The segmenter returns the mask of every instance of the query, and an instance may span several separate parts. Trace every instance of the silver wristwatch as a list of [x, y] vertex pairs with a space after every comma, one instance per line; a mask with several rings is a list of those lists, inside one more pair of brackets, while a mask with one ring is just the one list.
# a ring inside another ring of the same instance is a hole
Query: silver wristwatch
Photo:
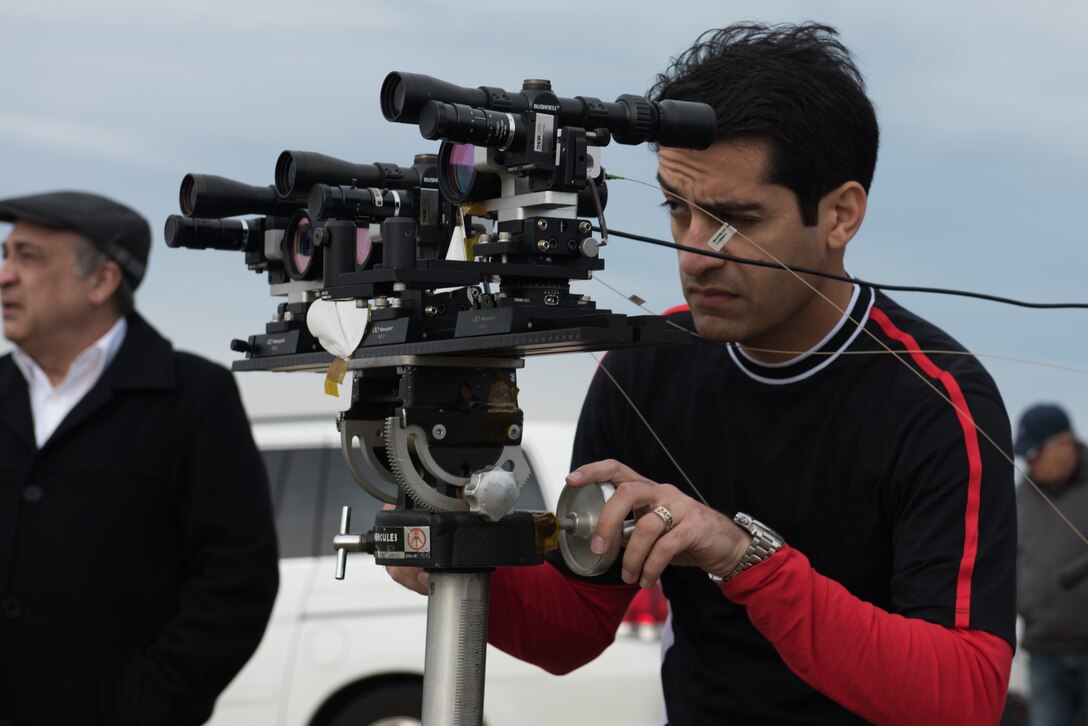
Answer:
[[733, 570], [724, 576], [718, 576], [712, 573], [708, 573], [709, 579], [713, 582], [718, 583], [727, 582], [740, 573], [769, 558], [785, 544], [781, 535], [757, 520], [744, 513], [738, 512], [733, 521], [752, 535], [753, 539], [749, 547]]

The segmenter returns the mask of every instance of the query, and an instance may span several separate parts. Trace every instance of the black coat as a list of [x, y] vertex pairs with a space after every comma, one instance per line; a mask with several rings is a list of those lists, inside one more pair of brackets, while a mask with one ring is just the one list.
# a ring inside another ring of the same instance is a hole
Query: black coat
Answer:
[[230, 373], [197, 356], [175, 352], [170, 344], [134, 313], [120, 351], [95, 386], [70, 413], [40, 451], [36, 448], [26, 382], [9, 355], [0, 358], [0, 720], [16, 726], [162, 724], [200, 724], [209, 717], [216, 697], [253, 653], [265, 629], [278, 584], [276, 543], [266, 474]]

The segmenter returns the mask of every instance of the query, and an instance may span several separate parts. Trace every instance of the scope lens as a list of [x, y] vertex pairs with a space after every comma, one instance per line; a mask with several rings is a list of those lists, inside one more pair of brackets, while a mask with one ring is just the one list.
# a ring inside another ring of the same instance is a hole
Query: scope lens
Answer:
[[403, 82], [396, 84], [393, 93], [392, 106], [395, 114], [399, 116], [403, 111], [406, 98], [406, 91]]
[[449, 189], [459, 197], [453, 201], [465, 200], [472, 190], [477, 176], [474, 162], [475, 148], [472, 144], [451, 144], [442, 171]]
[[366, 266], [373, 250], [373, 243], [370, 233], [369, 226], [359, 226], [356, 231], [356, 246], [355, 263], [357, 268], [361, 269]]
[[192, 215], [198, 200], [198, 193], [195, 177], [191, 174], [186, 174], [182, 181], [179, 192], [179, 205], [183, 214], [188, 216]]
[[284, 173], [284, 188], [290, 190], [294, 189], [296, 178], [296, 166], [293, 159], [289, 159], [285, 166]]
[[303, 279], [309, 272], [313, 259], [313, 229], [309, 217], [301, 217], [294, 228], [294, 232], [290, 240], [288, 252], [290, 264], [297, 276], [296, 279]]

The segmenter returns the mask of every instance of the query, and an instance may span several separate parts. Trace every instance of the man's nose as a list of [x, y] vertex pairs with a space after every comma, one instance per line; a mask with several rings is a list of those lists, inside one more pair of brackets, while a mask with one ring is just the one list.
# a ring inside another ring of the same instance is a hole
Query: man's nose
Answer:
[[[681, 271], [685, 274], [696, 278], [705, 271], [722, 266], [726, 261], [711, 254], [701, 254], [702, 252], [717, 253], [708, 243], [718, 232], [722, 224], [706, 215], [700, 214], [693, 217], [684, 240], [679, 243], [700, 252], [681, 250], [679, 262]], [[728, 251], [723, 247], [722, 252]]]
[[7, 260], [2, 260], [0, 263], [0, 286], [7, 286], [13, 283], [16, 279], [16, 275], [14, 265]]

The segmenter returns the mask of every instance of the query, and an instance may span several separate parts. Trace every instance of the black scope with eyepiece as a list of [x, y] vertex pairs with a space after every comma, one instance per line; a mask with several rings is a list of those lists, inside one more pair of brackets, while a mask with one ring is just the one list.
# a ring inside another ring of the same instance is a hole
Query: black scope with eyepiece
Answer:
[[389, 163], [358, 164], [316, 152], [285, 150], [278, 157], [275, 168], [275, 188], [281, 197], [293, 197], [306, 194], [315, 184], [346, 185], [392, 189], [402, 189], [421, 186], [421, 178], [418, 168], [406, 168]]
[[190, 173], [184, 176], [179, 191], [179, 203], [182, 213], [189, 217], [216, 218], [250, 214], [259, 214], [275, 216], [289, 216], [296, 209], [305, 205], [305, 193], [286, 197], [279, 195], [273, 185], [263, 186], [250, 185], [220, 176]]
[[342, 185], [316, 184], [310, 189], [306, 208], [315, 219], [342, 219], [374, 221], [388, 217], [410, 215], [416, 211], [412, 195], [405, 190], [366, 188]]
[[266, 218], [238, 219], [211, 219], [186, 217], [179, 215], [169, 215], [166, 220], [164, 231], [165, 242], [170, 248], [207, 249], [247, 251], [255, 251], [260, 249], [266, 224]]
[[[612, 103], [589, 97], [562, 98], [552, 94], [550, 81], [528, 79], [520, 92], [509, 92], [500, 88], [481, 86], [477, 88], [462, 87], [422, 74], [392, 72], [384, 80], [380, 96], [382, 112], [387, 120], [403, 123], [418, 123], [427, 138], [454, 138], [467, 142], [481, 144], [464, 136], [499, 139], [506, 143], [506, 135], [517, 133], [511, 120], [508, 132], [501, 129], [503, 118], [532, 111], [555, 115], [558, 125], [609, 130], [618, 143], [632, 145], [648, 142], [683, 148], [707, 148], [714, 140], [716, 117], [713, 109], [707, 104], [677, 100], [651, 101], [641, 96], [623, 94]], [[457, 105], [494, 112], [468, 114]]]

